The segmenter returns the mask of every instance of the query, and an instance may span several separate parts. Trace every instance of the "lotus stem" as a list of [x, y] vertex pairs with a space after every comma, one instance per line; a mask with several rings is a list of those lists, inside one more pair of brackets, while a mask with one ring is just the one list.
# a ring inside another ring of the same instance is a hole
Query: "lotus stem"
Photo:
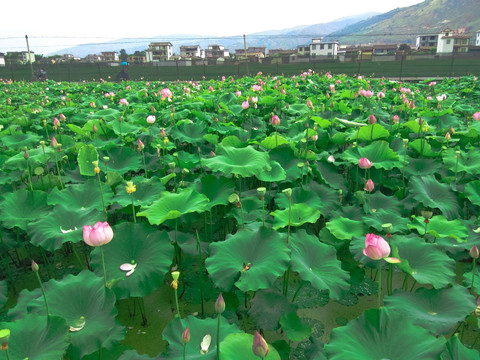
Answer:
[[105, 206], [103, 190], [101, 181], [99, 171], [97, 174], [97, 177], [99, 185], [101, 195], [102, 205], [104, 211], [106, 216], [108, 216], [107, 211]]
[[35, 273], [40, 286], [41, 290], [44, 300], [46, 311], [48, 317], [50, 315], [47, 301], [46, 294], [44, 289], [43, 284], [40, 278], [38, 271], [34, 271]]
[[61, 176], [58, 160], [58, 156], [56, 152], [55, 154], [55, 159], [57, 171], [61, 186], [62, 189], [66, 188], [65, 187], [61, 178]]
[[473, 258], [473, 262], [472, 275], [472, 283], [471, 288], [473, 292], [474, 287], [474, 283], [476, 268], [476, 263], [477, 259], [475, 258]]
[[146, 162], [144, 150], [143, 149], [141, 150], [142, 154], [143, 162], [145, 173], [145, 178], [148, 178], [147, 171]]
[[418, 281], [414, 280], [414, 284], [413, 282], [411, 289], [410, 287], [410, 292], [412, 292], [417, 282]]
[[378, 297], [377, 302], [379, 309], [381, 305], [382, 295], [382, 268], [381, 259], [378, 263]]
[[147, 320], [145, 308], [144, 299], [145, 298], [141, 297], [139, 299], [139, 306], [142, 318], [142, 325], [143, 327], [147, 326]]
[[216, 359], [219, 360], [220, 358], [220, 326], [221, 314], [218, 314], [217, 319], [217, 346]]
[[186, 360], [186, 343], [184, 343], [183, 346], [183, 360]]
[[175, 296], [176, 307], [177, 313], [178, 318], [181, 319], [179, 308], [178, 295], [178, 289], [176, 288], [174, 288]]
[[200, 268], [199, 279], [200, 292], [201, 302], [201, 314], [203, 317], [204, 311], [204, 304], [203, 283], [203, 261], [199, 236], [198, 231], [197, 229], [196, 231], [196, 236], [197, 248], [199, 260], [199, 270]]
[[133, 193], [130, 194], [131, 197], [132, 211], [134, 223], [138, 222], [136, 220], [136, 215], [135, 208], [134, 204]]
[[297, 289], [291, 301], [293, 303], [295, 300], [298, 294], [305, 284], [306, 282], [304, 281], [303, 280]]
[[32, 178], [31, 174], [31, 170], [29, 164], [28, 158], [26, 159], [27, 165], [27, 169], [29, 182], [30, 190], [33, 191]]
[[102, 262], [103, 274], [105, 287], [107, 287], [107, 283], [106, 270], [105, 266], [104, 253], [103, 248], [104, 247], [100, 246], [101, 258]]

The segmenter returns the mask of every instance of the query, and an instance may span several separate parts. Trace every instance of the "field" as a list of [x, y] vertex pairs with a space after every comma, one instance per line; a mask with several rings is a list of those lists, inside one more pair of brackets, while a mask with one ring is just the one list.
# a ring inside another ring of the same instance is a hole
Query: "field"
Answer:
[[[324, 72], [341, 73], [349, 75], [362, 74], [375, 77], [405, 78], [428, 77], [442, 78], [446, 77], [472, 75], [480, 76], [480, 57], [465, 58], [457, 55], [453, 59], [449, 57], [441, 59], [396, 61], [374, 62], [370, 61], [354, 62], [334, 62], [328, 61], [293, 64], [270, 64], [248, 63], [248, 74], [255, 74], [261, 71], [265, 74], [291, 76], [302, 72], [310, 68], [317, 72]], [[130, 65], [130, 75], [132, 80], [164, 81], [185, 80], [216, 79], [225, 76], [241, 77], [247, 74], [247, 66], [244, 62], [236, 65], [188, 66], [164, 66]], [[43, 67], [47, 72], [48, 78], [52, 80], [74, 82], [115, 79], [118, 68], [99, 63], [94, 64], [70, 63], [68, 64], [42, 65], [34, 64], [34, 70]], [[0, 68], [0, 78], [10, 79], [18, 81], [31, 79], [30, 67], [26, 65], [9, 65], [4, 68]]]
[[[0, 86], [1, 241], [0, 262], [0, 359], [80, 360], [101, 359], [230, 359], [372, 360], [479, 359], [480, 276], [477, 265], [480, 243], [479, 209], [480, 205], [480, 82], [474, 75], [410, 83], [342, 73], [342, 64], [332, 73], [311, 69], [291, 75], [268, 76], [266, 69], [250, 66], [251, 76], [229, 76], [228, 67], [215, 67], [210, 79], [187, 81], [72, 82], [60, 81], [31, 82], [3, 80]], [[436, 76], [434, 65], [403, 63], [403, 71], [410, 76]], [[375, 69], [361, 63], [361, 71], [376, 74]], [[371, 66], [387, 66], [383, 63], [367, 63]]]

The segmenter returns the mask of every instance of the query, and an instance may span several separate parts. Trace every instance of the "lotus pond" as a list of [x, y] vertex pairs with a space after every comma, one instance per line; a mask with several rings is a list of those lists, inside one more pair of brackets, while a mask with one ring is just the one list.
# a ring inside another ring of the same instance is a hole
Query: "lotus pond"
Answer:
[[2, 81], [0, 94], [1, 204], [0, 359], [52, 360], [57, 359], [362, 359], [478, 359], [480, 273], [478, 269], [480, 186], [480, 83], [476, 77], [407, 83], [356, 76], [320, 74], [309, 71], [294, 77], [257, 76], [193, 82], [61, 83], [50, 81], [39, 83]]

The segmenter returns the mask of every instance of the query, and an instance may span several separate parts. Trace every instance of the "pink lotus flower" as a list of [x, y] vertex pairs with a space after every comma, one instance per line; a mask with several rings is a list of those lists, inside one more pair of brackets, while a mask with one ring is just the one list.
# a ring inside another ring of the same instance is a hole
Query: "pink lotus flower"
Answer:
[[172, 97], [172, 93], [169, 88], [165, 88], [161, 90], [161, 99], [164, 100], [166, 98], [170, 99]]
[[480, 120], [480, 112], [477, 112], [473, 114], [473, 119], [476, 120]]
[[394, 115], [392, 118], [393, 123], [399, 123], [399, 117], [398, 115]]
[[143, 150], [145, 146], [143, 142], [139, 139], [137, 141], [137, 147], [139, 151], [142, 151]]
[[368, 120], [369, 124], [373, 124], [372, 125], [376, 123], [376, 117], [372, 114], [370, 115]]
[[269, 349], [268, 345], [264, 338], [257, 332], [259, 331], [255, 331], [252, 348], [254, 354], [259, 357], [263, 359], [268, 355]]
[[260, 91], [264, 90], [262, 88], [262, 86], [256, 84], [252, 86], [252, 90], [255, 91]]
[[59, 116], [59, 119], [63, 121], [67, 119], [66, 118], [64, 114], [62, 112]]
[[248, 109], [249, 107], [249, 102], [247, 101], [242, 102], [242, 105], [241, 105], [243, 109]]
[[156, 117], [153, 115], [149, 115], [146, 119], [147, 123], [150, 124], [154, 124], [156, 120]]
[[446, 99], [447, 98], [446, 94], [444, 94], [436, 96], [437, 101], [441, 102], [442, 101]]
[[335, 157], [332, 155], [330, 155], [327, 159], [328, 162], [333, 163], [335, 162]]
[[373, 260], [379, 260], [384, 259], [388, 262], [393, 263], [397, 263], [402, 262], [398, 259], [389, 257], [391, 250], [389, 244], [380, 236], [371, 233], [366, 234], [365, 243], [365, 247], [363, 250], [363, 254]]
[[129, 277], [135, 271], [137, 264], [125, 263], [120, 266], [120, 270], [128, 272], [126, 273], [126, 277]]
[[210, 85], [208, 88], [209, 91], [214, 91], [214, 88]]
[[100, 246], [104, 245], [108, 243], [112, 240], [113, 236], [113, 231], [108, 222], [97, 222], [93, 227], [89, 225], [83, 225], [83, 237], [84, 241], [87, 245], [94, 246]]
[[225, 302], [223, 298], [222, 293], [220, 293], [215, 303], [215, 312], [218, 314], [222, 314], [225, 310]]
[[362, 169], [367, 169], [371, 167], [372, 166], [372, 162], [366, 158], [362, 157], [364, 158], [360, 158], [358, 162], [358, 166]]
[[426, 96], [428, 97], [426, 98], [428, 101], [432, 100], [432, 96], [428, 95], [430, 96]]
[[384, 98], [385, 96], [386, 95], [382, 92], [378, 92], [377, 94], [377, 98], [380, 99]]
[[278, 116], [277, 115], [273, 115], [271, 118], [271, 124], [274, 126], [278, 126], [280, 124], [280, 120]]
[[374, 189], [374, 181], [373, 183], [372, 179], [369, 179], [366, 183], [365, 190], [368, 192], [372, 192]]
[[123, 98], [121, 100], [120, 98], [119, 104], [123, 106], [126, 106], [130, 104], [128, 102], [127, 99]]
[[58, 143], [55, 137], [53, 136], [51, 140], [51, 146], [52, 148], [56, 148], [58, 147]]
[[238, 97], [242, 95], [240, 94], [242, 94], [240, 90], [237, 90], [235, 93], [235, 95]]
[[53, 123], [53, 128], [56, 129], [57, 129], [58, 126], [60, 126], [60, 121], [56, 118], [54, 118]]
[[187, 326], [182, 334], [182, 341], [185, 345], [186, 344], [190, 342], [190, 333], [188, 328]]
[[309, 108], [313, 109], [313, 104], [311, 100], [309, 99], [308, 99], [306, 104], [308, 108]]

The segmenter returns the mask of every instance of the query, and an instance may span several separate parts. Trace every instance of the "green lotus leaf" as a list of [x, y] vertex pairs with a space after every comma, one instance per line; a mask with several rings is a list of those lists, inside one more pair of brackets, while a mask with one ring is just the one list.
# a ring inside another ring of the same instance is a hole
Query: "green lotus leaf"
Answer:
[[375, 141], [364, 147], [360, 147], [350, 148], [344, 152], [344, 158], [348, 161], [358, 166], [358, 160], [361, 158], [368, 158], [372, 163], [372, 167], [379, 169], [391, 170], [392, 168], [397, 167], [401, 168], [402, 164], [400, 161], [399, 155], [390, 148], [388, 142], [381, 140]]
[[131, 122], [122, 120], [121, 122], [117, 119], [116, 119], [114, 120], [108, 122], [108, 123], [116, 134], [122, 136], [126, 135], [126, 134], [130, 135], [134, 135], [137, 134], [141, 131], [141, 127]]
[[103, 348], [103, 349], [88, 355], [82, 358], [82, 360], [97, 360], [101, 357], [101, 360], [149, 360], [155, 359], [145, 355], [139, 355], [136, 350], [131, 350], [132, 348], [128, 346], [121, 344], [114, 344], [111, 348], [107, 349]]
[[251, 307], [248, 312], [257, 327], [267, 331], [271, 331], [279, 329], [280, 325], [280, 319], [283, 314], [296, 311], [298, 306], [289, 302], [285, 296], [284, 296], [278, 291], [274, 289], [267, 289], [265, 290], [261, 290], [255, 293], [255, 297], [251, 301]]
[[290, 251], [287, 246], [284, 235], [268, 228], [261, 228], [255, 231], [246, 229], [239, 231], [222, 242], [213, 243], [210, 245], [211, 255], [205, 260], [206, 267], [214, 283], [223, 291], [230, 291], [234, 283], [241, 291], [255, 291], [270, 287], [276, 279], [278, 277], [283, 274], [287, 267], [290, 259]]
[[376, 124], [365, 126], [360, 127], [356, 134], [352, 136], [352, 139], [358, 139], [364, 141], [373, 141], [381, 139], [387, 139], [390, 135], [389, 131], [379, 124]]
[[262, 202], [257, 195], [253, 196], [249, 196], [241, 199], [241, 207], [233, 207], [227, 215], [229, 217], [234, 217], [237, 223], [240, 224], [244, 223], [246, 224], [255, 222], [261, 219], [263, 210], [267, 216], [268, 212], [268, 209], [262, 210]]
[[480, 154], [476, 148], [472, 148], [470, 151], [466, 152], [460, 151], [458, 158], [458, 162], [457, 160], [456, 149], [450, 148], [442, 152], [443, 161], [446, 168], [455, 173], [457, 172], [464, 171], [469, 174], [473, 176], [480, 174]]
[[217, 171], [222, 172], [226, 175], [235, 174], [243, 177], [247, 177], [260, 174], [260, 173], [271, 170], [268, 153], [255, 150], [252, 146], [248, 146], [244, 148], [222, 147], [218, 148], [216, 156], [201, 160], [207, 167], [213, 171]]
[[182, 190], [178, 193], [162, 192], [159, 199], [149, 206], [143, 207], [141, 212], [138, 213], [137, 216], [146, 216], [151, 225], [159, 225], [167, 220], [175, 219], [185, 214], [195, 212], [202, 212], [206, 210], [209, 202], [208, 198], [204, 195], [198, 192], [192, 187]]
[[[127, 147], [118, 146], [106, 151], [101, 151], [99, 155], [102, 160], [106, 156], [110, 158], [108, 165], [108, 170], [117, 172], [121, 174], [124, 174], [129, 171], [138, 171], [143, 165], [142, 161], [142, 157], [136, 152], [132, 149]], [[103, 171], [107, 170], [104, 164], [101, 162], [99, 165], [102, 170]]]
[[260, 142], [260, 146], [261, 146], [265, 149], [270, 150], [282, 145], [287, 144], [289, 144], [289, 141], [280, 135], [279, 135], [275, 132]]
[[42, 138], [41, 136], [34, 134], [16, 134], [10, 135], [0, 137], [0, 142], [5, 148], [12, 149], [16, 151], [23, 150], [25, 146], [27, 148], [32, 148], [36, 146]]
[[351, 321], [345, 326], [333, 329], [330, 343], [324, 346], [329, 360], [357, 359], [362, 360], [380, 359], [403, 360], [437, 360], [444, 349], [445, 338], [435, 338], [426, 330], [411, 323], [401, 314], [384, 308], [367, 310], [358, 318]]
[[[45, 156], [48, 160], [54, 151], [51, 147], [45, 146], [44, 151], [45, 149], [45, 154], [41, 147], [36, 149], [28, 150], [29, 157], [28, 162], [29, 166], [36, 166], [45, 163]], [[17, 170], [20, 169], [26, 169], [27, 167], [27, 162], [24, 157], [24, 152], [22, 151], [17, 154], [11, 157], [5, 161], [5, 168]]]
[[406, 160], [406, 165], [405, 169], [407, 174], [411, 176], [420, 176], [432, 174], [437, 172], [442, 167], [442, 163], [439, 159], [427, 158], [423, 157], [415, 158], [411, 158], [409, 156], [407, 162]]
[[435, 334], [445, 334], [450, 333], [458, 322], [464, 320], [466, 316], [472, 313], [476, 307], [476, 302], [474, 297], [470, 295], [467, 289], [458, 285], [451, 287], [438, 290], [434, 289], [419, 288], [413, 293], [395, 290], [392, 295], [384, 298], [384, 302], [386, 307], [392, 310], [400, 312], [403, 316], [414, 324], [421, 326]]
[[61, 205], [66, 208], [72, 209], [81, 213], [90, 212], [93, 210], [103, 211], [102, 198], [102, 193], [105, 206], [112, 204], [113, 193], [109, 186], [102, 183], [102, 189], [101, 191], [97, 179], [88, 179], [85, 183], [81, 184], [68, 185], [65, 189], [61, 190], [54, 188], [49, 195], [47, 201], [48, 205]]
[[294, 152], [290, 147], [283, 146], [285, 147], [279, 147], [274, 149], [269, 152], [269, 154], [271, 161], [277, 161], [286, 172], [287, 180], [293, 182], [298, 180], [301, 176], [301, 169], [297, 165], [301, 160], [295, 157]]
[[294, 204], [289, 208], [282, 210], [276, 210], [270, 214], [275, 217], [273, 227], [276, 230], [283, 227], [292, 226], [301, 226], [306, 223], [315, 223], [319, 219], [320, 215], [320, 211], [316, 209], [312, 208], [305, 204]]
[[424, 139], [417, 139], [412, 142], [410, 142], [408, 146], [413, 149], [421, 155], [427, 157], [437, 157], [441, 155], [441, 153], [439, 152], [432, 151], [432, 146]]
[[388, 223], [392, 224], [392, 233], [406, 232], [409, 222], [407, 218], [402, 217], [395, 212], [391, 210], [380, 209], [375, 212], [372, 212], [363, 217], [363, 220], [366, 225], [373, 228], [379, 232], [383, 231], [382, 225]]
[[[165, 191], [165, 187], [162, 183], [157, 177], [153, 177], [148, 179], [144, 177], [136, 177], [132, 179], [135, 186], [136, 186], [136, 190], [133, 194], [133, 200], [135, 206], [147, 206], [151, 205], [154, 201], [158, 199], [159, 195], [164, 191]], [[132, 198], [131, 200], [131, 195], [127, 193], [125, 184], [123, 181], [115, 188], [116, 194], [112, 201], [119, 204], [124, 207], [131, 206]]]
[[80, 172], [81, 175], [90, 176], [96, 176], [95, 170], [95, 166], [93, 164], [94, 161], [98, 161], [98, 153], [96, 148], [92, 145], [86, 145], [81, 147], [78, 153], [77, 161], [79, 166]]
[[459, 213], [460, 209], [457, 197], [447, 184], [442, 184], [437, 181], [433, 175], [429, 175], [427, 176], [410, 178], [409, 183], [409, 191], [411, 192], [414, 199], [420, 202], [427, 207], [440, 209], [446, 217], [447, 219], [451, 220], [460, 217]]
[[455, 334], [455, 336], [450, 337], [446, 344], [446, 349], [441, 355], [440, 360], [477, 360], [480, 355], [478, 351], [474, 349], [470, 349], [463, 345], [458, 338], [458, 334]]
[[400, 258], [402, 262], [394, 265], [410, 275], [420, 284], [430, 284], [437, 289], [444, 287], [455, 282], [455, 261], [442, 252], [441, 248], [433, 243], [425, 243], [418, 238], [413, 237], [409, 238], [405, 237], [401, 238], [393, 236], [392, 241], [394, 245], [391, 256]]
[[[239, 359], [239, 354], [242, 360], [257, 360], [260, 358], [254, 354], [252, 349], [253, 341], [253, 335], [244, 333], [237, 334], [232, 334], [226, 337], [220, 344], [220, 360]], [[281, 360], [280, 356], [277, 351], [272, 345], [268, 345], [269, 351], [267, 355], [263, 360]]]
[[[173, 256], [173, 247], [166, 231], [159, 231], [145, 223], [123, 223], [113, 227], [114, 239], [103, 247], [107, 280], [123, 279], [112, 286], [118, 300], [130, 297], [143, 297], [151, 293], [162, 285], [165, 273], [169, 270]], [[96, 274], [101, 277], [103, 276], [101, 253], [100, 248], [96, 247], [91, 253], [91, 264]], [[120, 269], [121, 264], [131, 264], [136, 266], [133, 272], [127, 276], [128, 272]]]
[[[329, 290], [330, 297], [335, 300], [340, 300], [350, 287], [348, 280], [350, 275], [341, 268], [341, 262], [337, 259], [335, 250], [332, 246], [321, 243], [315, 236], [309, 235], [303, 229], [291, 235], [289, 245], [291, 249], [291, 259], [292, 269], [297, 272], [302, 279], [309, 282], [316, 288], [320, 290]], [[319, 257], [323, 261], [318, 261]]]
[[28, 224], [27, 232], [31, 238], [30, 243], [36, 246], [40, 246], [47, 251], [52, 251], [60, 249], [64, 243], [69, 242], [76, 243], [83, 240], [82, 229], [83, 225], [92, 224], [96, 222], [105, 220], [105, 214], [94, 209], [87, 211], [80, 211], [74, 208], [58, 205], [46, 216], [42, 217], [38, 220]]
[[328, 222], [326, 224], [327, 229], [339, 240], [351, 240], [355, 236], [361, 237], [366, 234], [366, 230], [362, 221], [353, 220], [339, 216]]
[[[157, 357], [151, 357], [147, 355], [139, 355], [137, 351], [135, 350], [125, 350], [118, 359], [119, 360], [154, 360], [159, 358]], [[112, 360], [113, 360], [117, 359], [117, 357], [112, 357]], [[91, 359], [84, 359], [86, 360], [90, 360]], [[91, 360], [94, 360], [93, 357]]]
[[[8, 341], [8, 347], [9, 359], [27, 359], [50, 360], [61, 360], [65, 358], [63, 356], [69, 344], [69, 338], [68, 327], [63, 318], [56, 316], [41, 316], [37, 314], [27, 314], [24, 318], [11, 322], [0, 323], [0, 329], [10, 329], [10, 337]], [[7, 359], [4, 355], [3, 350], [0, 359]]]
[[298, 104], [291, 104], [288, 109], [284, 109], [287, 113], [287, 114], [295, 116], [300, 116], [305, 115], [311, 112], [310, 108], [305, 104], [300, 104], [296, 103]]
[[365, 196], [365, 200], [364, 209], [366, 213], [375, 213], [376, 211], [383, 210], [391, 212], [400, 213], [403, 211], [403, 207], [401, 203], [396, 196], [389, 196], [385, 195], [379, 191], [372, 194], [368, 194], [368, 196]]
[[441, 215], [437, 215], [429, 219], [429, 222], [426, 227], [424, 222], [425, 218], [421, 216], [413, 218], [412, 223], [408, 225], [409, 228], [417, 230], [419, 234], [423, 236], [425, 233], [425, 227], [429, 235], [430, 233], [433, 237], [438, 238], [448, 237], [457, 240], [457, 242], [466, 242], [469, 235], [468, 229], [462, 221], [457, 219], [449, 221], [445, 217]]
[[234, 192], [235, 186], [234, 182], [230, 179], [223, 176], [217, 176], [210, 174], [203, 176], [196, 183], [196, 190], [200, 193], [206, 196], [210, 200], [206, 207], [210, 211], [214, 206], [219, 205], [229, 205], [228, 197]]
[[121, 114], [119, 110], [114, 109], [110, 108], [111, 109], [103, 109], [95, 112], [92, 116], [92, 118], [97, 119], [103, 119], [107, 121], [117, 120], [120, 116]]
[[[199, 319], [190, 315], [183, 319], [175, 318], [170, 321], [165, 328], [162, 334], [163, 339], [169, 342], [169, 349], [166, 359], [181, 359], [183, 354], [184, 344], [182, 340], [182, 334], [187, 326], [190, 333], [190, 341], [186, 346], [186, 359], [216, 359], [216, 353], [217, 325], [218, 322], [216, 318]], [[220, 314], [220, 342], [229, 335], [241, 332], [236, 325], [230, 323]], [[201, 345], [203, 338], [207, 335], [211, 335], [211, 343], [207, 354], [201, 354]], [[221, 355], [223, 352], [222, 345], [220, 345]]]
[[282, 181], [286, 179], [286, 172], [277, 161], [270, 161], [271, 169], [272, 170], [266, 171], [255, 176], [259, 179], [259, 180], [267, 182], [277, 182]]
[[190, 153], [183, 151], [178, 151], [176, 154], [178, 163], [180, 168], [185, 169], [192, 169], [200, 164], [200, 162], [199, 155], [194, 153]]
[[[473, 275], [472, 271], [468, 271], [470, 272], [465, 272], [462, 277], [463, 283], [464, 286], [469, 288], [472, 287], [472, 275]], [[477, 266], [476, 265], [475, 276], [473, 279], [473, 289], [477, 294], [480, 289], [480, 276], [478, 272]]]
[[27, 230], [27, 225], [32, 221], [44, 216], [51, 209], [47, 204], [47, 193], [35, 190], [33, 191], [28, 191], [25, 189], [20, 189], [14, 192], [5, 194], [3, 197], [3, 203], [0, 212], [3, 225], [7, 228], [12, 228], [16, 226], [23, 230]]
[[1, 282], [0, 280], [0, 309], [5, 305], [8, 299], [8, 284], [6, 280], [2, 280]]
[[345, 193], [347, 193], [348, 189], [347, 183], [345, 177], [341, 174], [338, 173], [338, 169], [333, 164], [329, 163], [322, 162], [318, 162], [317, 164], [320, 177], [324, 179], [324, 181], [334, 189], [341, 190]]
[[470, 202], [475, 205], [480, 206], [480, 181], [476, 180], [470, 182], [465, 185], [465, 195]]
[[284, 313], [280, 319], [280, 323], [283, 329], [287, 334], [288, 339], [292, 341], [301, 341], [305, 339], [311, 335], [313, 329], [307, 324], [303, 322], [299, 317], [296, 312], [292, 312], [288, 313]]
[[[68, 352], [72, 360], [80, 360], [83, 356], [97, 351], [101, 346], [107, 348], [112, 344], [123, 339], [124, 335], [123, 328], [114, 320], [117, 313], [115, 306], [115, 296], [112, 290], [105, 287], [103, 278], [97, 276], [91, 272], [85, 270], [77, 275], [68, 275], [60, 281], [53, 279], [43, 284], [47, 295], [49, 311], [51, 315], [63, 317], [68, 326], [76, 327], [82, 316], [85, 323], [81, 330], [69, 333], [71, 343]], [[41, 291], [35, 291], [31, 292], [21, 291], [16, 307], [9, 312], [9, 316], [17, 316], [23, 312], [46, 314], [45, 306]]]
[[180, 124], [175, 126], [169, 130], [169, 134], [171, 134], [173, 138], [181, 142], [185, 142], [191, 144], [199, 144], [203, 142], [203, 137], [207, 131], [206, 127], [205, 122], [198, 122], [194, 123], [188, 122], [183, 122]]

